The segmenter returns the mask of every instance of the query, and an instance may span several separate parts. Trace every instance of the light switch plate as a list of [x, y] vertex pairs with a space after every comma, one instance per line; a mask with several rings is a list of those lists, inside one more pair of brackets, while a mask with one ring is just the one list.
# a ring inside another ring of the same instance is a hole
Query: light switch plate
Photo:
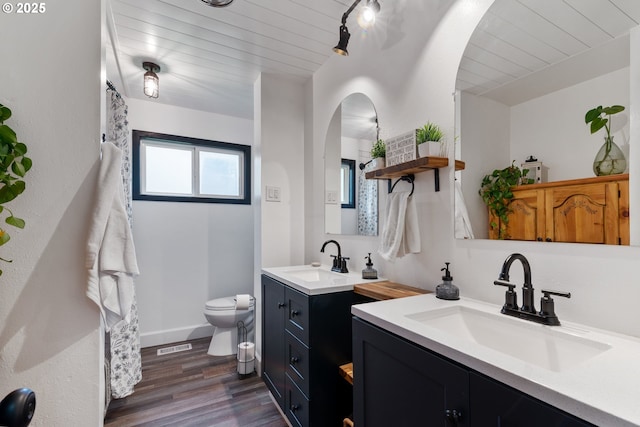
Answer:
[[328, 204], [337, 204], [338, 202], [338, 195], [337, 191], [328, 191], [326, 192], [326, 196], [325, 203]]
[[266, 186], [265, 196], [265, 200], [269, 202], [280, 202], [281, 200], [281, 189], [280, 187], [272, 186]]

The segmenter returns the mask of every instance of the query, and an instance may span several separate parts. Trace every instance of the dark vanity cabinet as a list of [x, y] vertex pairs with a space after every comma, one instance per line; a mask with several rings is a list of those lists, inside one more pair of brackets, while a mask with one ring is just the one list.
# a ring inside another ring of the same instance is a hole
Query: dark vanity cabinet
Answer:
[[416, 426], [531, 427], [559, 427], [590, 426], [592, 425], [560, 410], [417, 345], [357, 318], [353, 318], [354, 394], [354, 424], [367, 427]]
[[351, 361], [351, 305], [356, 302], [356, 295], [351, 291], [330, 293], [318, 295], [306, 295], [266, 275], [262, 275], [263, 310], [262, 315], [262, 364], [264, 381], [292, 425], [298, 427], [340, 427], [344, 418], [351, 414], [351, 386], [339, 375], [339, 366]]

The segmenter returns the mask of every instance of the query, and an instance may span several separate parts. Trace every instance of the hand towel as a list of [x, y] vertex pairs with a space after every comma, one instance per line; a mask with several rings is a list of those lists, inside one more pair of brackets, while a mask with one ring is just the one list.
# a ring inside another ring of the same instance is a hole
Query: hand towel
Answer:
[[393, 262], [396, 258], [401, 257], [408, 253], [415, 253], [420, 252], [421, 248], [417, 211], [413, 199], [408, 192], [393, 192], [388, 195], [386, 215], [381, 237], [381, 243], [378, 253], [386, 260]]
[[102, 144], [102, 158], [99, 169], [95, 201], [87, 246], [86, 268], [88, 269], [88, 279], [87, 296], [97, 304], [104, 319], [106, 330], [110, 331], [115, 324], [124, 319], [129, 319], [134, 294], [133, 285], [133, 277], [139, 273], [131, 231], [125, 210], [123, 184], [120, 169], [122, 154], [121, 150], [110, 142]]

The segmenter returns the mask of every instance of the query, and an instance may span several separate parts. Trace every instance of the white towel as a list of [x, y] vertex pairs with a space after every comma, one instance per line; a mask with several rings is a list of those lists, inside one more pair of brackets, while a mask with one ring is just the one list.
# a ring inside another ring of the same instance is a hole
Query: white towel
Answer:
[[123, 184], [121, 173], [121, 150], [111, 143], [103, 143], [102, 148], [102, 159], [100, 164], [94, 209], [90, 226], [87, 250], [86, 267], [88, 271], [88, 281], [87, 296], [98, 305], [108, 331], [121, 320], [129, 320], [134, 295], [133, 277], [139, 273], [131, 231], [125, 210]]
[[386, 217], [381, 236], [381, 243], [378, 253], [386, 260], [392, 262], [397, 258], [401, 257], [408, 253], [417, 253], [421, 251], [421, 246], [417, 212], [413, 199], [408, 192], [393, 192], [388, 195]]

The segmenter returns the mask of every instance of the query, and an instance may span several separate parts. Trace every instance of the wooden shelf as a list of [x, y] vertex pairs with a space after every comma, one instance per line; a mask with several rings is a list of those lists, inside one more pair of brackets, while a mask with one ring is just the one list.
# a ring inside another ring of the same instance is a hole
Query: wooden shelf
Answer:
[[[421, 157], [411, 161], [383, 168], [368, 172], [364, 175], [368, 179], [392, 179], [414, 174], [434, 169], [436, 181], [436, 191], [439, 191], [439, 169], [449, 165], [449, 160], [445, 157], [430, 157]], [[455, 164], [456, 171], [465, 169], [465, 162], [456, 159]]]

